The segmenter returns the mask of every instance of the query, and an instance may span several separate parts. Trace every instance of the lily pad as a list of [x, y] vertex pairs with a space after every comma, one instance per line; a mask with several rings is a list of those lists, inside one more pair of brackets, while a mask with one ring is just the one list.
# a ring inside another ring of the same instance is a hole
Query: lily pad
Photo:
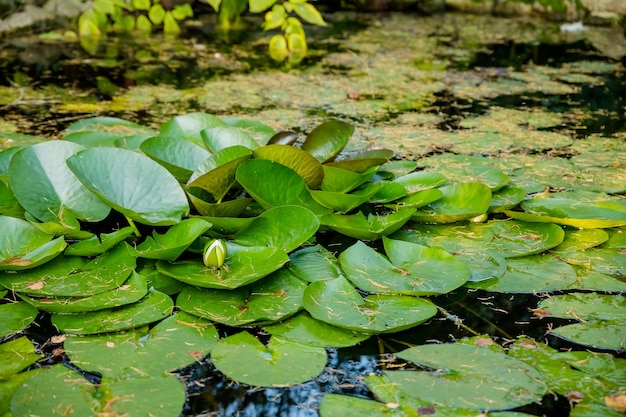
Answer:
[[401, 184], [407, 191], [409, 195], [425, 190], [436, 188], [444, 184], [449, 180], [443, 175], [435, 172], [425, 171], [419, 171], [404, 175], [393, 180], [393, 182]]
[[331, 162], [326, 162], [325, 166], [331, 166], [359, 173], [365, 172], [374, 167], [379, 167], [385, 163], [393, 156], [394, 152], [388, 149], [363, 149], [365, 150], [360, 150], [341, 153]]
[[608, 349], [622, 351], [626, 350], [626, 331], [623, 320], [600, 321], [595, 320], [585, 322], [570, 324], [552, 329], [550, 333], [566, 340], [582, 345], [592, 347], [598, 349]]
[[312, 197], [319, 203], [340, 213], [346, 213], [355, 209], [368, 201], [382, 188], [383, 184], [381, 183], [372, 183], [371, 186], [364, 186], [350, 193], [340, 193], [315, 190], [311, 191]]
[[437, 308], [428, 300], [411, 296], [397, 295], [370, 295], [364, 298], [356, 290], [345, 278], [340, 277], [330, 280], [317, 281], [309, 285], [305, 291], [303, 299], [303, 305], [313, 318], [335, 326], [362, 333], [376, 334], [396, 332], [410, 328], [422, 323], [434, 316], [437, 312]]
[[161, 320], [170, 315], [173, 308], [173, 300], [165, 294], [155, 291], [149, 291], [147, 295], [138, 302], [129, 305], [116, 308], [76, 314], [53, 314], [52, 323], [61, 331], [69, 334], [86, 335], [120, 331], [135, 328]]
[[63, 210], [69, 210], [79, 219], [93, 222], [103, 220], [110, 213], [110, 207], [102, 201], [81, 183], [66, 165], [66, 159], [85, 148], [80, 145], [64, 141], [50, 141], [23, 148], [13, 156], [9, 168], [9, 176], [12, 188], [16, 198], [23, 207], [41, 221], [58, 221]]
[[11, 377], [23, 370], [30, 365], [44, 357], [42, 353], [36, 353], [33, 344], [29, 341], [27, 337], [23, 336], [4, 343], [0, 344], [0, 380]]
[[608, 233], [602, 229], [564, 229], [565, 234], [563, 242], [551, 250], [554, 252], [561, 254], [566, 254], [579, 251], [583, 251], [600, 245], [609, 239]]
[[626, 297], [619, 295], [605, 295], [594, 293], [572, 293], [569, 294], [553, 296], [544, 300], [539, 303], [538, 308], [551, 316], [564, 318], [575, 319], [582, 321], [593, 320], [612, 320], [617, 321], [626, 319]]
[[15, 292], [40, 296], [73, 296], [84, 297], [111, 290], [120, 286], [132, 272], [136, 264], [135, 259], [127, 245], [123, 243], [110, 251], [92, 260], [80, 257], [66, 256], [60, 256], [48, 263], [37, 268], [4, 275], [0, 278], [0, 285]]
[[22, 331], [34, 321], [38, 313], [36, 308], [24, 302], [19, 302], [15, 303], [0, 304], [0, 338], [3, 338], [12, 334]]
[[133, 271], [130, 276], [120, 287], [90, 296], [82, 297], [56, 297], [52, 296], [42, 297], [35, 297], [20, 293], [17, 293], [20, 298], [40, 310], [53, 313], [77, 313], [86, 312], [118, 307], [136, 302], [143, 298], [148, 293], [148, 286], [145, 278], [139, 274]]
[[522, 188], [511, 186], [505, 186], [492, 194], [492, 198], [490, 203], [489, 212], [494, 213], [502, 212], [518, 205], [527, 195], [527, 191]]
[[566, 289], [576, 282], [577, 278], [575, 270], [568, 264], [550, 255], [535, 255], [526, 257], [510, 258], [507, 259], [507, 270], [505, 274], [496, 280], [485, 281], [477, 283], [473, 283], [469, 286], [486, 290], [507, 293], [542, 293]]
[[[69, 335], [64, 343], [64, 349], [74, 364], [87, 371], [96, 372], [108, 378], [128, 378], [148, 376], [154, 377], [163, 375], [195, 362], [208, 354], [211, 348], [219, 339], [215, 326], [208, 321], [184, 312], [179, 312], [160, 322], [148, 332], [146, 328], [134, 329], [123, 332], [98, 335], [77, 336]], [[153, 360], [156, 356], [160, 360]]]
[[491, 190], [485, 185], [481, 183], [475, 183], [466, 182], [441, 187], [442, 197], [425, 207], [422, 211], [418, 211], [412, 216], [412, 220], [423, 222], [450, 223], [470, 219], [483, 214], [488, 211], [491, 200]]
[[236, 173], [236, 179], [253, 198], [263, 207], [267, 209], [283, 205], [295, 205], [304, 207], [318, 215], [329, 213], [331, 210], [317, 203], [312, 197], [303, 178], [291, 169], [277, 162], [261, 159], [253, 159], [246, 161], [239, 166]]
[[181, 138], [195, 143], [204, 147], [204, 143], [201, 134], [203, 129], [226, 125], [222, 120], [215, 116], [207, 113], [196, 112], [182, 115], [176, 116], [164, 123], [161, 127], [160, 132], [160, 136]]
[[217, 369], [237, 382], [255, 386], [268, 387], [282, 387], [291, 386], [305, 382], [313, 378], [323, 371], [327, 361], [325, 348], [316, 347], [298, 344], [276, 336], [271, 338], [266, 346], [248, 332], [241, 332], [220, 340], [211, 352], [211, 358]]
[[432, 189], [423, 190], [407, 196], [400, 198], [390, 203], [384, 206], [396, 210], [401, 208], [406, 207], [420, 208], [436, 201], [440, 199], [443, 195], [440, 189], [434, 188]]
[[322, 163], [333, 159], [347, 144], [354, 131], [354, 127], [347, 123], [337, 120], [330, 120], [319, 125], [310, 132], [302, 145], [302, 149], [311, 154]]
[[184, 192], [178, 182], [167, 170], [157, 163], [146, 157], [129, 150], [113, 148], [93, 148], [82, 151], [67, 159], [67, 163], [72, 171], [85, 186], [118, 211], [133, 220], [150, 225], [170, 225], [178, 223], [183, 216], [189, 215], [189, 206]]
[[65, 255], [78, 256], [95, 256], [100, 255], [107, 251], [133, 234], [135, 230], [133, 227], [128, 226], [111, 233], [103, 233], [98, 236], [95, 235], [90, 238], [74, 243], [67, 248], [64, 252]]
[[332, 253], [320, 245], [314, 245], [292, 252], [289, 256], [290, 260], [288, 266], [289, 270], [301, 279], [310, 282], [314, 282], [320, 280], [332, 279], [343, 276], [338, 260]]
[[378, 169], [378, 167], [373, 167], [366, 170], [362, 173], [358, 173], [332, 166], [327, 165], [323, 165], [324, 176], [320, 186], [321, 190], [329, 192], [345, 193], [350, 191], [365, 183], [372, 178]]
[[289, 259], [287, 255], [282, 249], [262, 246], [242, 246], [228, 241], [227, 248], [227, 256], [223, 268], [210, 268], [205, 266], [201, 260], [192, 260], [176, 261], [171, 263], [162, 261], [157, 263], [158, 271], [182, 282], [204, 288], [227, 289], [234, 289], [257, 281], [282, 267]]
[[209, 150], [214, 153], [226, 148], [234, 146], [242, 146], [252, 150], [258, 148], [259, 144], [246, 132], [235, 127], [225, 125], [223, 126], [217, 126], [203, 129], [200, 133], [204, 143]]
[[[0, 230], [2, 230], [4, 238], [0, 244], [0, 271], [7, 270], [19, 270], [33, 268], [46, 263], [61, 253], [67, 245], [62, 237], [52, 240], [53, 236], [42, 231], [32, 224], [24, 220], [6, 216], [0, 216]], [[0, 274], [0, 284], [2, 284], [4, 274]]]
[[369, 214], [367, 217], [361, 212], [351, 215], [330, 214], [322, 216], [320, 220], [321, 224], [347, 236], [364, 240], [376, 240], [385, 235], [391, 234], [402, 227], [411, 217], [416, 210], [412, 208], [402, 208], [395, 212], [384, 215]]
[[314, 319], [306, 312], [302, 312], [281, 322], [264, 327], [264, 330], [274, 336], [279, 336], [282, 338], [301, 344], [323, 348], [330, 347], [338, 348], [352, 346], [369, 338], [370, 334], [359, 333], [331, 325]]
[[177, 307], [186, 312], [223, 324], [231, 326], [239, 326], [253, 323], [257, 325], [270, 323], [282, 320], [294, 314], [302, 308], [302, 297], [306, 283], [295, 276], [284, 267], [269, 276], [246, 287], [229, 290], [206, 289], [194, 287], [186, 287], [177, 298]]
[[429, 368], [433, 371], [385, 371], [384, 375], [390, 384], [398, 384], [400, 390], [410, 396], [433, 403], [459, 408], [479, 410], [499, 410], [517, 407], [539, 401], [548, 389], [537, 371], [523, 362], [500, 352], [481, 347], [462, 344], [433, 344], [413, 347], [397, 353], [398, 357]]
[[554, 224], [548, 223], [532, 223], [520, 221], [491, 221], [480, 227], [485, 228], [494, 233], [494, 238], [490, 244], [506, 258], [531, 255], [540, 253], [557, 246], [563, 241], [565, 234], [562, 228]]
[[186, 182], [198, 166], [212, 154], [205, 148], [200, 146], [195, 143], [182, 138], [174, 137], [157, 136], [148, 139], [141, 144], [140, 149], [148, 156], [166, 168], [175, 178], [181, 182]]
[[280, 249], [287, 253], [292, 251], [311, 238], [317, 231], [319, 227], [319, 222], [316, 216], [309, 210], [300, 206], [279, 206], [270, 209], [262, 213], [241, 230], [236, 233], [234, 240], [237, 244], [244, 246], [265, 246]]
[[322, 182], [324, 175], [324, 171], [320, 162], [309, 153], [294, 147], [286, 145], [268, 145], [257, 149], [253, 153], [255, 158], [272, 160], [290, 168], [303, 178], [306, 183], [308, 188], [313, 189], [319, 188]]
[[573, 252], [569, 252], [563, 255], [563, 260], [573, 265], [582, 266], [591, 270], [620, 278], [626, 277], [626, 258], [624, 255], [624, 251], [616, 248], [592, 248], [585, 251]]
[[211, 223], [199, 218], [191, 218], [184, 220], [168, 229], [166, 233], [158, 234], [155, 230], [152, 237], [147, 236], [143, 242], [135, 248], [138, 257], [171, 261], [177, 259], [194, 241], [211, 227]]
[[443, 294], [461, 286], [468, 280], [470, 274], [467, 266], [440, 248], [431, 248], [413, 243], [394, 240], [383, 238], [384, 245], [391, 262], [386, 259], [380, 254], [362, 242], [357, 242], [339, 255], [340, 264], [348, 279], [358, 288], [371, 293], [392, 294], [423, 295]]
[[255, 120], [239, 118], [240, 117], [221, 117], [222, 121], [229, 126], [237, 128], [246, 132], [260, 142], [265, 142], [275, 134], [275, 130], [270, 126], [264, 123]]

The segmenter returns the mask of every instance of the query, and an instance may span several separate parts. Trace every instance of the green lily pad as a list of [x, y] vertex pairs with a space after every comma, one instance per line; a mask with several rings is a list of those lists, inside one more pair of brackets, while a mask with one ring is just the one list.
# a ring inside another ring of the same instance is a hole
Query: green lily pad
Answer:
[[550, 255], [535, 255], [526, 257], [512, 258], [507, 258], [507, 270], [505, 274], [496, 280], [485, 281], [477, 283], [473, 283], [469, 286], [486, 290], [507, 293], [542, 293], [566, 289], [576, 282], [577, 278], [575, 270], [568, 264]]
[[128, 226], [111, 233], [103, 233], [98, 236], [95, 235], [90, 238], [74, 243], [67, 248], [64, 252], [65, 255], [78, 256], [96, 256], [104, 253], [133, 234], [135, 231], [133, 227]]
[[258, 216], [242, 229], [236, 233], [234, 240], [237, 244], [244, 246], [266, 246], [280, 249], [287, 253], [292, 251], [311, 238], [317, 231], [319, 227], [319, 222], [316, 216], [309, 210], [300, 206], [278, 206], [267, 210]]
[[440, 199], [443, 195], [440, 189], [435, 188], [431, 189], [426, 189], [396, 200], [391, 203], [385, 205], [385, 207], [398, 210], [398, 209], [406, 207], [420, 208], [436, 201]]
[[376, 204], [380, 204], [389, 203], [397, 200], [407, 195], [407, 191], [405, 187], [398, 183], [387, 181], [381, 181], [383, 185], [374, 196], [370, 199], [370, 203]]
[[218, 340], [218, 334], [213, 324], [208, 321], [184, 312], [179, 312], [161, 321], [148, 332], [146, 328], [134, 329], [123, 332], [81, 336], [68, 335], [64, 343], [64, 349], [75, 365], [90, 372], [97, 372], [107, 378], [128, 378], [148, 376], [154, 377], [163, 375], [195, 362], [208, 354], [211, 348]]
[[92, 260], [79, 257], [60, 256], [48, 263], [37, 268], [4, 275], [0, 278], [0, 285], [15, 292], [40, 296], [72, 296], [83, 297], [93, 295], [119, 287], [128, 277], [135, 267], [136, 263], [130, 249], [127, 244], [123, 243], [106, 253]]
[[488, 211], [491, 200], [491, 191], [485, 184], [474, 182], [475, 183], [465, 182], [441, 187], [442, 197], [438, 199], [414, 214], [412, 220], [423, 222], [450, 223], [470, 219], [483, 214]]
[[443, 175], [435, 172], [423, 171], [419, 171], [404, 175], [393, 180], [393, 182], [401, 184], [407, 191], [409, 195], [422, 191], [436, 188], [444, 184], [449, 180]]
[[371, 186], [364, 186], [359, 188], [351, 193], [340, 193], [315, 190], [311, 191], [312, 197], [320, 204], [341, 213], [346, 213], [353, 210], [358, 207], [367, 202], [382, 188], [383, 184], [381, 183], [372, 183]]
[[468, 280], [470, 274], [467, 266], [440, 248], [431, 248], [413, 243], [394, 240], [383, 238], [384, 245], [391, 262], [374, 250], [361, 242], [356, 243], [340, 254], [339, 261], [346, 276], [354, 285], [360, 289], [371, 293], [392, 294], [423, 295], [443, 294], [461, 286]]
[[397, 353], [398, 357], [432, 369], [432, 371], [385, 371], [384, 375], [390, 383], [398, 385], [400, 390], [409, 396], [430, 402], [451, 407], [479, 410], [499, 410], [517, 407], [539, 401], [546, 392], [546, 385], [537, 371], [523, 362], [500, 352], [481, 347], [462, 344], [436, 344], [413, 347]]
[[175, 295], [187, 287], [187, 285], [178, 280], [177, 280], [158, 271], [156, 265], [157, 261], [140, 259], [136, 270], [138, 274], [144, 276], [148, 282], [148, 286], [153, 288], [158, 291], [170, 295]]
[[138, 302], [117, 308], [74, 314], [53, 314], [52, 323], [61, 331], [69, 334], [86, 335], [120, 331], [135, 328], [156, 322], [170, 315], [173, 308], [173, 300], [165, 294], [155, 291], [149, 291], [147, 295]]
[[[376, 417], [389, 416], [406, 417], [419, 416], [419, 409], [416, 411], [412, 406], [408, 406], [401, 403], [383, 403], [363, 398], [337, 394], [328, 393], [321, 399], [319, 411], [321, 417], [342, 416], [363, 416]], [[449, 417], [449, 414], [441, 414], [438, 409], [437, 415]]]
[[37, 309], [27, 303], [21, 302], [14, 303], [0, 304], [0, 339], [23, 330], [31, 324], [35, 319], [38, 313]]
[[289, 256], [289, 262], [287, 266], [291, 272], [299, 278], [308, 282], [314, 282], [320, 280], [332, 279], [343, 276], [338, 260], [332, 253], [320, 245], [314, 245], [292, 252]]
[[619, 292], [623, 293], [626, 292], [626, 283], [617, 276], [612, 276], [595, 271], [593, 271], [583, 266], [573, 266], [577, 274], [577, 281], [568, 287], [568, 289], [589, 290], [593, 291], [610, 292]]
[[[4, 238], [0, 244], [0, 271], [9, 270], [21, 270], [34, 268], [48, 262], [59, 255], [66, 248], [67, 244], [62, 236], [53, 240], [53, 236], [42, 231], [32, 224], [24, 220], [6, 216], [0, 216], [0, 230], [2, 230]], [[3, 277], [5, 274], [0, 273], [0, 285], [3, 284]]]
[[41, 221], [54, 221], [60, 219], [62, 210], [69, 210], [79, 219], [93, 222], [103, 220], [110, 213], [110, 207], [102, 201], [82, 184], [66, 165], [66, 159], [85, 148], [80, 145], [64, 141], [50, 141], [23, 148], [13, 156], [9, 168], [9, 176], [12, 188], [16, 198], [23, 207]]
[[229, 290], [206, 289], [194, 287], [186, 287], [177, 298], [177, 307], [184, 311], [213, 321], [231, 326], [239, 326], [253, 323], [257, 325], [270, 323], [282, 320], [294, 314], [302, 308], [302, 297], [306, 283], [295, 276], [285, 268], [282, 268], [262, 280], [245, 287]]
[[163, 167], [149, 158], [129, 150], [113, 148], [93, 148], [82, 151], [67, 159], [68, 166], [84, 185], [115, 209], [131, 219], [143, 223], [151, 225], [170, 225], [178, 223], [183, 216], [189, 215], [189, 206], [184, 192], [177, 180]]
[[489, 230], [494, 234], [494, 238], [490, 244], [506, 258], [531, 255], [540, 253], [557, 246], [563, 241], [565, 234], [562, 228], [554, 224], [548, 223], [532, 223], [520, 221], [492, 221], [480, 226]]
[[363, 240], [376, 240], [385, 235], [391, 234], [402, 227], [411, 217], [416, 210], [412, 208], [403, 208], [395, 212], [384, 215], [369, 214], [367, 217], [361, 212], [351, 215], [330, 214], [322, 216], [320, 219], [321, 224], [347, 236]]
[[332, 162], [328, 162], [324, 165], [343, 169], [359, 173], [365, 172], [371, 168], [380, 166], [387, 162], [392, 157], [394, 153], [392, 150], [386, 149], [366, 149], [341, 153]]
[[626, 297], [619, 295], [605, 295], [594, 293], [573, 293], [569, 294], [553, 296], [543, 300], [539, 303], [538, 308], [552, 316], [564, 318], [575, 319], [583, 321], [590, 320], [622, 320], [626, 319]]
[[372, 178], [378, 169], [378, 167], [372, 167], [361, 173], [358, 173], [348, 170], [324, 164], [323, 167], [324, 174], [322, 182], [320, 186], [321, 190], [329, 192], [346, 193], [365, 183]]
[[169, 228], [166, 233], [162, 234], [153, 231], [153, 237], [147, 236], [143, 242], [135, 248], [138, 257], [171, 261], [177, 259], [194, 241], [211, 227], [211, 223], [199, 218], [191, 218], [183, 220], [179, 223]]
[[229, 126], [237, 128], [244, 131], [254, 138], [259, 142], [265, 142], [275, 134], [274, 128], [264, 123], [254, 120], [244, 119], [237, 117], [220, 117], [223, 122]]
[[164, 123], [161, 127], [160, 132], [160, 136], [181, 138], [195, 143], [204, 147], [204, 143], [201, 134], [203, 129], [226, 125], [222, 120], [215, 116], [207, 113], [196, 112], [183, 115], [176, 116]]
[[73, 142], [89, 148], [94, 147], [121, 147], [130, 149], [138, 147], [141, 142], [150, 137], [155, 136], [156, 132], [151, 129], [130, 121], [114, 117], [92, 117], [74, 122], [65, 129], [63, 139], [65, 141]]
[[598, 349], [609, 349], [623, 351], [626, 349], [626, 331], [623, 320], [599, 321], [594, 320], [585, 322], [570, 324], [552, 329], [550, 333], [564, 339], [581, 345], [588, 346]]
[[220, 202], [234, 184], [235, 180], [235, 173], [239, 165], [252, 156], [251, 152], [248, 148], [241, 146], [233, 146], [222, 149], [209, 157], [197, 167], [187, 182], [186, 189], [189, 191], [195, 187], [199, 188], [209, 193], [213, 197], [216, 202]]
[[569, 252], [563, 255], [563, 260], [573, 265], [582, 266], [594, 271], [620, 278], [626, 277], [626, 258], [624, 255], [624, 251], [616, 248], [592, 248], [588, 250], [580, 252]]
[[220, 340], [211, 352], [211, 358], [217, 369], [235, 381], [255, 386], [268, 387], [282, 387], [291, 386], [305, 382], [313, 378], [323, 371], [327, 361], [325, 348], [316, 347], [298, 344], [279, 337], [271, 337], [266, 347], [253, 336], [246, 332], [241, 332]]
[[303, 305], [313, 318], [335, 326], [362, 333], [374, 334], [395, 332], [403, 330], [419, 325], [434, 316], [437, 312], [436, 307], [428, 300], [411, 296], [397, 295], [370, 295], [364, 298], [356, 290], [345, 278], [341, 277], [330, 280], [318, 281], [310, 284], [304, 292]]
[[259, 145], [249, 134], [242, 130], [235, 127], [226, 125], [222, 126], [217, 126], [203, 129], [201, 132], [201, 136], [205, 145], [211, 152], [215, 153], [223, 149], [234, 146], [242, 146], [247, 148], [253, 150], [259, 147]]
[[295, 205], [304, 207], [318, 215], [329, 213], [331, 210], [317, 203], [312, 197], [303, 178], [291, 169], [277, 162], [261, 159], [252, 159], [246, 161], [239, 166], [236, 173], [236, 179], [253, 198], [263, 207], [267, 209], [283, 205]]
[[180, 182], [186, 182], [198, 166], [211, 155], [209, 151], [193, 142], [177, 137], [156, 136], [148, 139], [142, 143], [140, 147], [141, 151], [164, 167]]
[[38, 373], [22, 383], [16, 390], [11, 400], [11, 412], [14, 417], [45, 416], [66, 416], [69, 409], [72, 414], [84, 416], [92, 416], [96, 413], [92, 408], [96, 391], [96, 388], [78, 373], [61, 365], [54, 365], [49, 369]]
[[319, 125], [310, 132], [302, 145], [302, 149], [311, 154], [322, 163], [333, 159], [347, 144], [354, 131], [354, 127], [347, 123], [337, 120], [330, 120]]
[[0, 344], [0, 380], [11, 377], [24, 369], [38, 360], [42, 359], [44, 355], [40, 353], [36, 353], [33, 344], [29, 341], [27, 337], [23, 336], [4, 343]]
[[522, 188], [511, 186], [505, 186], [492, 194], [492, 198], [490, 203], [489, 212], [494, 213], [499, 213], [517, 206], [527, 195], [527, 191]]
[[322, 182], [324, 175], [324, 171], [320, 162], [309, 153], [294, 147], [286, 145], [269, 145], [256, 149], [253, 153], [255, 158], [272, 160], [290, 168], [303, 178], [308, 188], [313, 189], [319, 188]]
[[499, 169], [492, 166], [486, 166], [482, 163], [477, 164], [458, 166], [440, 166], [437, 171], [450, 181], [461, 183], [481, 183], [489, 187], [492, 192], [496, 192], [509, 183], [509, 176]]
[[205, 266], [200, 259], [169, 262], [161, 261], [157, 263], [158, 271], [182, 282], [204, 288], [227, 289], [234, 289], [257, 281], [282, 267], [289, 259], [285, 252], [280, 248], [260, 246], [242, 246], [228, 241], [227, 248], [227, 256], [223, 268], [210, 268]]
[[568, 254], [573, 252], [582, 251], [598, 246], [610, 239], [608, 233], [602, 229], [566, 229], [564, 239], [562, 243], [552, 249], [553, 252], [560, 254]]
[[352, 346], [369, 338], [370, 334], [359, 333], [331, 325], [312, 318], [307, 312], [302, 312], [281, 322], [264, 327], [264, 330], [273, 336], [277, 336], [301, 344], [323, 348], [330, 347], [338, 348]]
[[53, 313], [77, 313], [94, 311], [122, 306], [136, 302], [143, 298], [148, 293], [148, 286], [145, 278], [139, 274], [133, 271], [130, 276], [120, 287], [90, 296], [82, 297], [78, 296], [74, 297], [35, 297], [20, 293], [16, 293], [20, 298], [40, 310]]

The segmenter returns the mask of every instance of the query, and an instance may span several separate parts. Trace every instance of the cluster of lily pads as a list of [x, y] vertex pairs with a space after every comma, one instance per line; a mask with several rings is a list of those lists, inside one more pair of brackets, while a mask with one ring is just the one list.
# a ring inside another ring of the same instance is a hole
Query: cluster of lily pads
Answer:
[[[0, 153], [0, 284], [5, 302], [0, 305], [0, 415], [124, 415], [178, 415], [185, 400], [185, 389], [171, 372], [209, 355], [218, 370], [239, 383], [265, 387], [291, 386], [315, 378], [327, 366], [326, 348], [352, 346], [376, 334], [399, 332], [419, 325], [438, 315], [438, 306], [429, 298], [464, 287], [507, 293], [561, 293], [541, 301], [536, 315], [577, 319], [575, 323], [552, 329], [552, 334], [587, 347], [623, 351], [626, 344], [624, 296], [602, 294], [626, 291], [624, 249], [626, 245], [626, 201], [618, 194], [537, 191], [537, 184], [512, 184], [508, 174], [484, 164], [469, 167], [453, 179], [430, 169], [418, 170], [416, 161], [396, 160], [388, 149], [345, 150], [355, 128], [339, 119], [322, 123], [302, 138], [296, 132], [279, 132], [259, 122], [195, 113], [173, 117], [156, 131], [122, 119], [97, 117], [69, 125], [62, 139], [21, 146], [17, 142]], [[582, 351], [563, 353], [522, 337], [505, 350], [482, 336], [458, 343], [416, 346], [397, 353], [398, 357], [417, 366], [409, 370], [388, 370], [364, 380], [379, 401], [329, 394], [320, 402], [321, 415], [418, 415], [475, 416], [477, 411], [505, 410], [539, 401], [546, 393], [582, 393], [571, 415], [620, 415], [618, 404], [624, 399], [625, 363], [609, 355]], [[42, 356], [22, 333], [42, 311], [49, 315], [69, 360], [78, 368], [103, 376], [97, 386], [64, 366], [32, 367]], [[341, 251], [324, 242], [322, 235], [344, 235]], [[220, 339], [215, 325], [241, 327], [241, 331]], [[260, 328], [271, 336], [265, 345], [248, 330]], [[503, 411], [496, 415], [520, 415]]]

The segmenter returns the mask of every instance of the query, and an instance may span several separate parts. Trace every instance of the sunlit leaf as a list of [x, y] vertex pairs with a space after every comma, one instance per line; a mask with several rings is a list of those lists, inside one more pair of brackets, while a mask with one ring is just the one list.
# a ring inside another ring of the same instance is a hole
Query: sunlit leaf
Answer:
[[309, 133], [305, 141], [302, 146], [302, 149], [310, 153], [321, 162], [325, 162], [330, 160], [336, 156], [346, 145], [354, 131], [354, 127], [344, 122], [336, 120], [330, 120], [319, 125]]

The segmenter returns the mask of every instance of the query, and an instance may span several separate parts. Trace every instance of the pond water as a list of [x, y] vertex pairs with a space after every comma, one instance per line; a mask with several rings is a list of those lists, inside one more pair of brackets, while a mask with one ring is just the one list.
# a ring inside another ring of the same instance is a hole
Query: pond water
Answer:
[[[498, 159], [494, 164], [520, 166], [575, 157], [594, 146], [608, 158], [619, 160], [625, 156], [626, 125], [624, 110], [626, 105], [625, 58], [613, 49], [625, 38], [618, 28], [589, 27], [582, 33], [561, 33], [558, 23], [523, 18], [507, 19], [469, 15], [445, 14], [429, 17], [398, 13], [362, 15], [341, 12], [330, 17], [330, 28], [314, 28], [309, 32], [310, 56], [299, 66], [288, 68], [269, 62], [265, 51], [267, 35], [256, 30], [226, 34], [215, 31], [210, 20], [188, 27], [185, 39], [166, 39], [157, 34], [150, 40], [120, 38], [107, 40], [95, 57], [87, 54], [73, 41], [16, 39], [6, 41], [0, 51], [0, 68], [6, 77], [0, 80], [0, 130], [55, 138], [73, 121], [96, 115], [116, 116], [154, 127], [175, 115], [195, 111], [257, 120], [277, 128], [306, 132], [328, 118], [340, 118], [357, 126], [352, 148], [381, 145], [394, 150], [398, 158], [429, 162], [434, 167], [448, 163], [435, 157], [457, 154], [484, 155]], [[444, 311], [425, 324], [403, 332], [371, 338], [354, 347], [329, 350], [328, 368], [314, 380], [291, 389], [255, 389], [229, 381], [206, 359], [179, 372], [189, 392], [183, 416], [317, 416], [319, 402], [325, 393], [342, 393], [373, 399], [362, 378], [387, 368], [407, 365], [393, 354], [409, 346], [431, 342], [449, 342], [479, 334], [488, 334], [504, 346], [523, 334], [556, 348], [582, 349], [549, 334], [549, 328], [571, 322], [564, 319], [537, 317], [532, 311], [544, 297], [530, 294], [504, 294], [464, 288], [435, 300]], [[540, 405], [526, 406], [519, 410], [534, 415], [561, 416], [568, 415], [570, 402], [562, 396], [547, 395]], [[53, 333], [45, 315], [27, 332], [32, 339], [44, 345]], [[619, 189], [626, 180], [622, 178], [594, 178], [590, 181]], [[64, 358], [52, 354], [58, 345], [47, 343], [51, 363]], [[219, 326], [220, 335], [233, 334], [234, 329]], [[489, 133], [508, 140], [506, 148]], [[325, 245], [348, 244], [330, 239]], [[624, 357], [623, 351], [610, 351], [618, 357]]]

